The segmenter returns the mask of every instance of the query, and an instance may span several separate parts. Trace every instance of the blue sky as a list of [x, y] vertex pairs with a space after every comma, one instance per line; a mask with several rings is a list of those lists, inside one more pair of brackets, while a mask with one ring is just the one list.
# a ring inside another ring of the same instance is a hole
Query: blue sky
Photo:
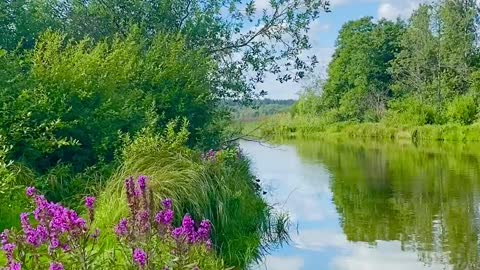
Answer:
[[[319, 20], [313, 23], [310, 31], [310, 35], [312, 46], [312, 50], [308, 53], [314, 53], [318, 58], [320, 62], [315, 73], [325, 75], [325, 70], [329, 62], [334, 51], [335, 42], [338, 32], [343, 24], [348, 21], [358, 19], [365, 16], [371, 16], [377, 19], [381, 18], [385, 18], [394, 20], [398, 17], [407, 18], [420, 3], [432, 2], [428, 0], [330, 0], [332, 13], [324, 13]], [[268, 91], [268, 97], [278, 99], [297, 98], [303, 82], [297, 83], [292, 82], [281, 84], [275, 81], [274, 77], [268, 77], [263, 85], [259, 85], [259, 89], [264, 89]], [[256, 0], [260, 3], [269, 0]]]

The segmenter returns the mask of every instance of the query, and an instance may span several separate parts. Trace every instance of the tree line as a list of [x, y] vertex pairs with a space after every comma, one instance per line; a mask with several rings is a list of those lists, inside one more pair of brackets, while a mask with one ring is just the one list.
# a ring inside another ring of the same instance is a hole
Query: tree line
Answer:
[[383, 122], [396, 125], [418, 125], [456, 123], [461, 124], [471, 124], [478, 120], [479, 116], [480, 71], [478, 34], [479, 10], [475, 0], [442, 0], [432, 4], [422, 4], [407, 21], [402, 20], [390, 21], [383, 19], [376, 21], [370, 16], [344, 24], [337, 39], [335, 52], [327, 71], [327, 80], [316, 80], [307, 88], [293, 109], [294, 114], [304, 114], [317, 115], [327, 122], [341, 122], [345, 121], [364, 122]]

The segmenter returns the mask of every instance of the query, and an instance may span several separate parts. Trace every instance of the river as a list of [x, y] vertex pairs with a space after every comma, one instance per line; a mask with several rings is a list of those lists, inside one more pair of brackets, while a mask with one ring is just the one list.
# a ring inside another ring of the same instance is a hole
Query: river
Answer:
[[255, 173], [260, 178], [262, 187], [267, 190], [266, 199], [277, 209], [288, 213], [292, 222], [290, 229], [290, 243], [271, 252], [256, 269], [282, 270], [319, 269], [351, 270], [442, 269], [480, 269], [480, 247], [479, 243], [480, 219], [480, 145], [453, 145], [445, 144], [415, 145], [411, 143], [390, 143], [355, 141], [288, 141], [276, 146], [253, 142], [241, 141], [241, 148], [252, 161]]

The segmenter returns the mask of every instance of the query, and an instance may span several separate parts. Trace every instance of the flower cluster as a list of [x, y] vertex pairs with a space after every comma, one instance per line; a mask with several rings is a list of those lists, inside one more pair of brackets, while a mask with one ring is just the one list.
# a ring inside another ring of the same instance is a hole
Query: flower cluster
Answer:
[[10, 233], [6, 230], [1, 234], [0, 235], [0, 239], [2, 247], [2, 251], [4, 252], [7, 259], [8, 267], [8, 269], [13, 270], [19, 270], [21, 269], [21, 265], [20, 263], [15, 261], [14, 258], [14, 252], [17, 246], [13, 243], [9, 243], [8, 237], [8, 233]]
[[68, 209], [56, 203], [48, 202], [44, 196], [37, 195], [33, 195], [36, 208], [33, 212], [33, 216], [37, 224], [36, 226], [31, 225], [29, 218], [30, 214], [28, 213], [22, 213], [20, 216], [21, 223], [26, 242], [33, 247], [39, 247], [44, 244], [48, 244], [51, 250], [61, 247], [65, 250], [68, 250], [68, 244], [62, 239], [69, 238], [77, 238], [86, 233], [87, 229], [86, 222], [83, 218], [79, 217], [75, 211]]
[[210, 239], [211, 223], [207, 220], [202, 221], [197, 227], [191, 216], [187, 214], [183, 219], [181, 226], [176, 228], [173, 226], [174, 218], [173, 204], [171, 199], [166, 199], [161, 202], [161, 210], [154, 215], [151, 214], [151, 209], [155, 209], [154, 203], [149, 195], [148, 184], [148, 179], [144, 176], [140, 176], [136, 181], [131, 177], [125, 181], [125, 187], [129, 209], [130, 213], [128, 217], [121, 219], [114, 229], [115, 234], [122, 244], [127, 246], [131, 252], [131, 261], [141, 269], [145, 269], [149, 264], [149, 255], [142, 247], [148, 246], [148, 242], [158, 238], [162, 241], [172, 241], [177, 245], [177, 249], [183, 252], [187, 252], [189, 248], [195, 245], [205, 245], [209, 250], [212, 244]]
[[211, 248], [210, 231], [211, 233], [211, 223], [207, 220], [203, 220], [199, 225], [197, 229], [195, 229], [195, 223], [191, 216], [187, 214], [183, 218], [181, 226], [174, 229], [171, 234], [174, 239], [178, 241], [185, 241], [191, 244], [203, 243], [209, 248]]
[[[26, 190], [26, 196], [32, 199], [36, 209], [31, 213], [24, 213], [20, 214], [21, 234], [10, 242], [8, 231], [4, 231], [1, 235], [1, 239], [2, 249], [6, 256], [8, 261], [8, 269], [21, 269], [21, 264], [15, 261], [15, 256], [14, 252], [17, 246], [15, 242], [29, 249], [41, 251], [43, 246], [48, 246], [48, 251], [47, 256], [52, 256], [57, 252], [69, 253], [74, 245], [78, 247], [77, 243], [84, 237], [88, 237], [89, 227], [86, 221], [82, 218], [74, 211], [64, 207], [57, 203], [50, 202], [42, 195], [38, 195], [36, 189], [30, 186]], [[90, 212], [91, 220], [93, 220], [93, 210], [95, 202], [95, 197], [87, 197], [85, 204]], [[52, 261], [49, 269], [54, 270], [59, 270], [63, 269], [63, 265], [59, 262]], [[99, 231], [97, 229], [96, 233], [98, 238]]]
[[207, 152], [202, 154], [201, 157], [203, 161], [208, 162], [232, 162], [238, 160], [244, 159], [244, 155], [240, 149], [236, 148], [227, 148], [229, 149], [224, 149], [216, 151], [212, 149]]
[[[80, 217], [76, 212], [56, 203], [48, 201], [44, 196], [37, 194], [36, 188], [28, 187], [25, 192], [26, 196], [30, 198], [34, 206], [34, 211], [20, 214], [21, 231], [6, 231], [0, 234], [1, 248], [7, 260], [6, 270], [20, 270], [25, 267], [30, 269], [32, 265], [39, 269], [62, 270], [74, 265], [79, 266], [83, 269], [91, 269], [92, 258], [104, 258], [96, 255], [103, 250], [94, 247], [99, 241], [100, 230], [92, 228], [96, 201], [96, 197], [86, 197], [84, 203], [87, 219]], [[212, 244], [210, 238], [211, 222], [205, 219], [197, 225], [190, 215], [185, 215], [179, 228], [174, 226], [174, 216], [173, 203], [171, 199], [165, 199], [158, 205], [153, 202], [153, 195], [148, 188], [148, 178], [141, 175], [138, 179], [128, 178], [125, 182], [129, 215], [119, 221], [114, 228], [114, 232], [118, 239], [120, 246], [132, 267], [140, 269], [171, 269], [183, 268], [188, 265], [192, 268], [192, 263], [189, 258], [190, 251], [202, 250], [207, 253], [211, 248]], [[164, 245], [170, 248], [171, 261], [166, 260], [162, 249], [156, 249], [160, 245]]]
[[216, 161], [217, 155], [218, 153], [219, 152], [212, 149], [207, 152], [202, 154], [202, 160], [207, 161]]

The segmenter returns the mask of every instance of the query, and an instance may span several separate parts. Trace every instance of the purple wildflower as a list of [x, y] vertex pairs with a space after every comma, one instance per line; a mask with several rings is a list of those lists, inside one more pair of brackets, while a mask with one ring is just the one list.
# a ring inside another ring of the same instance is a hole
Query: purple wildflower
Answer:
[[23, 230], [31, 228], [30, 227], [30, 225], [28, 217], [30, 215], [27, 213], [21, 213], [20, 215], [20, 219], [21, 225]]
[[12, 262], [11, 264], [10, 262], [9, 269], [10, 270], [21, 270], [21, 264], [17, 262]]
[[175, 228], [172, 232], [172, 234], [171, 232], [173, 238], [177, 240], [180, 240], [180, 238], [183, 234], [183, 228], [181, 227], [177, 227], [179, 228]]
[[35, 187], [27, 187], [26, 190], [26, 196], [30, 197], [34, 197], [32, 196], [36, 195], [36, 191]]
[[16, 245], [12, 243], [8, 243], [2, 246], [2, 250], [3, 250], [8, 261], [9, 262], [13, 262], [13, 253], [16, 247]]
[[147, 177], [145, 176], [139, 176], [137, 182], [140, 189], [142, 193], [144, 193], [146, 189], [147, 183]]
[[128, 221], [126, 219], [123, 219], [116, 225], [115, 229], [115, 233], [119, 238], [124, 237], [128, 234]]
[[194, 221], [189, 214], [186, 214], [183, 219], [182, 221], [182, 225], [180, 228], [176, 228], [172, 233], [173, 237], [178, 240], [183, 240], [179, 238], [183, 236], [183, 239], [187, 238], [189, 243], [193, 243], [195, 242], [197, 237], [196, 234], [194, 226]]
[[141, 210], [136, 216], [136, 221], [138, 225], [140, 231], [143, 232], [147, 232], [150, 228], [150, 224], [149, 219], [150, 215], [148, 210]]
[[86, 197], [85, 201], [85, 205], [88, 210], [93, 211], [94, 206], [96, 201], [96, 198], [94, 197]]
[[207, 161], [214, 161], [216, 158], [217, 152], [214, 150], [212, 149], [210, 150], [202, 156], [203, 159]]
[[141, 267], [145, 266], [147, 263], [147, 255], [143, 250], [139, 249], [134, 249], [133, 254], [133, 261], [138, 265]]
[[205, 245], [207, 249], [208, 250], [212, 250], [213, 245], [211, 240], [209, 238], [205, 243]]
[[0, 243], [2, 246], [8, 243], [8, 236], [9, 232], [8, 230], [4, 230], [0, 235]]
[[50, 263], [50, 265], [49, 270], [64, 270], [64, 268], [62, 264], [61, 263], [57, 263], [54, 262]]
[[162, 202], [162, 206], [166, 209], [171, 209], [172, 207], [172, 200], [168, 198], [166, 200], [165, 198]]
[[199, 240], [203, 241], [207, 241], [210, 237], [211, 228], [211, 224], [209, 220], [203, 220], [200, 224], [198, 229], [197, 232], [197, 236]]
[[182, 221], [182, 225], [183, 229], [187, 232], [191, 232], [194, 231], [194, 221], [189, 214], [186, 214], [183, 219]]
[[58, 249], [56, 248], [60, 247], [60, 242], [58, 238], [54, 235], [52, 235], [50, 239], [50, 244], [49, 249], [51, 250]]
[[155, 220], [157, 223], [158, 224], [170, 226], [171, 225], [173, 221], [174, 215], [173, 211], [169, 209], [165, 210], [163, 210], [158, 213], [155, 218]]
[[129, 205], [132, 205], [133, 203], [132, 199], [134, 198], [135, 192], [135, 183], [132, 177], [131, 177], [125, 180], [125, 186], [126, 190], [127, 198]]

